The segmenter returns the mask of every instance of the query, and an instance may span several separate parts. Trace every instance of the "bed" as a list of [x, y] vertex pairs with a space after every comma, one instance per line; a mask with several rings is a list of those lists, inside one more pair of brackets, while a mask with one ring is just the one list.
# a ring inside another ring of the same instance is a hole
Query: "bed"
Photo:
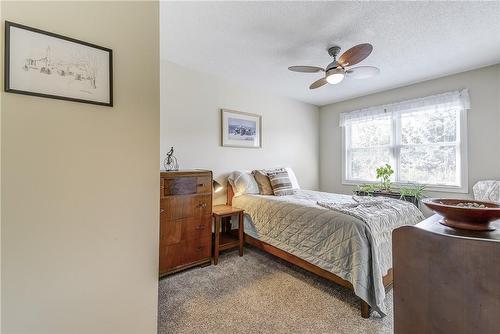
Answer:
[[360, 299], [361, 317], [368, 318], [373, 309], [384, 317], [386, 311], [384, 304], [385, 294], [392, 284], [392, 269], [391, 234], [393, 229], [399, 226], [416, 224], [424, 218], [421, 212], [411, 204], [399, 201], [397, 210], [399, 219], [374, 229], [358, 218], [318, 205], [318, 202], [325, 201], [339, 203], [350, 203], [354, 200], [352, 196], [305, 190], [298, 190], [294, 195], [284, 196], [269, 196], [253, 194], [234, 195], [232, 186], [228, 182], [227, 189], [227, 200], [228, 204], [245, 210], [245, 242], [335, 283], [353, 290]]

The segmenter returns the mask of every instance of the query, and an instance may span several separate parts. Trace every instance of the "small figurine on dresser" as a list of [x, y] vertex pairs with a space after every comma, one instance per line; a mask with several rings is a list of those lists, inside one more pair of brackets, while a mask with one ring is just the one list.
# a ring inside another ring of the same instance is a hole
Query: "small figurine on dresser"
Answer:
[[165, 170], [168, 171], [175, 171], [179, 170], [179, 166], [177, 160], [177, 158], [173, 155], [174, 151], [174, 149], [172, 146], [171, 148], [167, 154], [167, 156], [163, 161], [163, 165]]

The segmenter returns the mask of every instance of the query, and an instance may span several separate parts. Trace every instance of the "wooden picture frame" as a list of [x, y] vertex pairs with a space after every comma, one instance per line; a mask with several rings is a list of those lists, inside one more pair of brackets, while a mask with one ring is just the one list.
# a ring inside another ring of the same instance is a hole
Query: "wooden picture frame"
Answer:
[[252, 148], [262, 148], [262, 117], [261, 115], [225, 109], [221, 109], [221, 145], [225, 147]]
[[113, 66], [111, 49], [68, 37], [8, 21], [5, 21], [4, 88], [5, 92], [99, 105], [113, 107]]

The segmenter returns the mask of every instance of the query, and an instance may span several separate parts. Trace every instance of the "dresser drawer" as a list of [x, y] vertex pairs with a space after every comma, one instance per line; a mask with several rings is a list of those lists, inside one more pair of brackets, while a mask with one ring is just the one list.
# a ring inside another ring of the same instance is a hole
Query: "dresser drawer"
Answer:
[[211, 180], [212, 180], [210, 176], [184, 176], [186, 177], [168, 178], [164, 178], [162, 182], [163, 188], [163, 196], [184, 195], [188, 195], [206, 193], [210, 193], [212, 188]]
[[211, 176], [207, 176], [205, 177], [197, 177], [197, 193], [211, 193], [212, 191], [212, 178]]
[[209, 215], [202, 217], [201, 219], [197, 218], [187, 218], [175, 220], [169, 220], [165, 218], [163, 214], [160, 214], [160, 246], [169, 245], [181, 242], [182, 241], [205, 238], [211, 238], [211, 216]]
[[201, 218], [212, 214], [212, 197], [210, 193], [209, 195], [194, 195], [172, 196], [162, 198], [160, 202], [161, 216], [168, 220], [174, 220], [188, 218]]
[[160, 261], [159, 265], [160, 269], [160, 273], [163, 273], [175, 268], [175, 267], [187, 265], [191, 263], [205, 259], [210, 258], [211, 254], [211, 238], [207, 238], [190, 240], [185, 241], [172, 245], [160, 247]]

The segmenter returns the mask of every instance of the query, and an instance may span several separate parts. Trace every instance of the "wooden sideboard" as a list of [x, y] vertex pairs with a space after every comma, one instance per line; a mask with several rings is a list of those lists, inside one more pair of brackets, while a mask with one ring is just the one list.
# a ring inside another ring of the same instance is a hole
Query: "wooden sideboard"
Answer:
[[414, 226], [404, 226], [393, 231], [394, 315], [394, 333], [399, 334], [451, 333], [456, 334], [476, 333], [487, 334], [500, 333], [500, 221], [494, 222], [495, 231], [482, 232], [453, 229], [439, 224], [440, 216], [435, 215]]
[[212, 208], [212, 172], [203, 170], [185, 170], [183, 171], [161, 172], [160, 195], [160, 236], [159, 259], [159, 272], [161, 276], [194, 266], [211, 262], [211, 245], [212, 235], [211, 230]]

